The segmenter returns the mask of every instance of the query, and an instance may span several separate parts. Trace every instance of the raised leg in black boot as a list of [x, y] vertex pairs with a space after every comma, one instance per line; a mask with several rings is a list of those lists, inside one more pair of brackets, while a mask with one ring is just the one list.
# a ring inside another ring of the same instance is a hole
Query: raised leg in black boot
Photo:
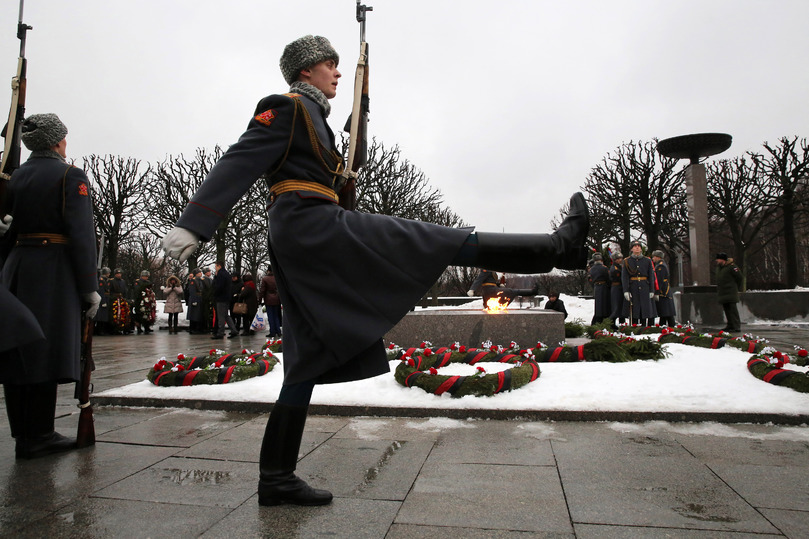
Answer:
[[314, 489], [294, 474], [309, 404], [314, 383], [303, 383], [292, 385], [284, 385], [272, 410], [266, 427], [261, 449], [259, 466], [260, 470], [260, 478], [258, 486], [258, 501], [261, 506], [272, 506], [286, 503], [307, 506], [324, 505], [331, 502], [332, 494], [326, 490]]

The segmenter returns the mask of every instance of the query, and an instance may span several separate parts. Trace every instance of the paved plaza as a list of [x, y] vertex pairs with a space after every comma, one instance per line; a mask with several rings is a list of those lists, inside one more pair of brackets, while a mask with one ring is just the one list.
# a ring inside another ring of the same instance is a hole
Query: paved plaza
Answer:
[[[602, 538], [750, 538], [809, 537], [809, 427], [774, 423], [628, 422], [615, 418], [597, 422], [509, 419], [328, 415], [325, 407], [308, 419], [297, 472], [315, 487], [330, 489], [336, 497], [330, 506], [307, 508], [293, 506], [259, 507], [256, 494], [259, 449], [267, 413], [96, 404], [95, 413], [96, 444], [92, 447], [30, 461], [15, 460], [4, 409], [1, 416], [0, 459], [0, 534], [4, 537], [229, 537], [317, 537], [401, 539], [423, 537], [504, 538], [555, 537]], [[154, 334], [95, 338], [95, 393], [141, 381], [156, 358], [176, 350], [205, 353], [211, 348], [211, 338], [159, 331]], [[56, 427], [65, 434], [74, 432], [78, 415], [71, 386], [61, 386]], [[805, 329], [757, 326], [755, 331], [785, 349], [805, 341]], [[217, 348], [261, 347], [263, 335], [218, 341]]]

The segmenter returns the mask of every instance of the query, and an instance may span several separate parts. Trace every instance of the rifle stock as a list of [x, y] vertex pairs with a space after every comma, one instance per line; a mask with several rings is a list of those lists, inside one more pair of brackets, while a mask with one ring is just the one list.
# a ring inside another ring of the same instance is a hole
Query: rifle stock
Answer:
[[20, 166], [22, 124], [24, 116], [25, 106], [27, 61], [25, 57], [25, 44], [27, 30], [32, 28], [22, 22], [23, 16], [23, 3], [21, 0], [17, 30], [17, 36], [20, 40], [20, 51], [18, 60], [17, 71], [11, 82], [12, 92], [12, 99], [7, 122], [1, 135], [5, 138], [0, 166], [0, 218], [6, 213], [6, 207], [5, 200], [7, 185], [12, 173]]
[[94, 445], [95, 441], [94, 419], [92, 405], [90, 398], [92, 391], [91, 375], [95, 367], [92, 355], [92, 339], [94, 323], [91, 318], [83, 317], [82, 324], [81, 365], [80, 369], [81, 373], [80, 381], [76, 383], [75, 397], [79, 400], [80, 415], [78, 425], [76, 446], [80, 448]]
[[357, 0], [357, 20], [360, 24], [360, 52], [355, 74], [352, 112], [345, 128], [349, 131], [349, 143], [347, 164], [343, 174], [344, 184], [339, 193], [339, 204], [345, 209], [354, 210], [356, 206], [356, 181], [360, 169], [366, 164], [367, 156], [367, 128], [369, 109], [369, 89], [368, 44], [365, 40], [365, 25], [366, 13], [374, 8], [363, 5]]

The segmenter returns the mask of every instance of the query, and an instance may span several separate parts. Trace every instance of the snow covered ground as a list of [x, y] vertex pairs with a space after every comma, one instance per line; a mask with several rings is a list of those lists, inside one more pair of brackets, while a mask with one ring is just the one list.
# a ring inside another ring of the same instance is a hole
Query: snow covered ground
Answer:
[[[538, 380], [519, 389], [490, 397], [458, 397], [430, 395], [418, 388], [405, 388], [396, 382], [392, 372], [399, 362], [391, 361], [391, 373], [356, 382], [316, 386], [312, 404], [467, 409], [595, 411], [631, 411], [806, 414], [809, 410], [809, 395], [760, 381], [748, 372], [745, 364], [751, 355], [733, 348], [712, 350], [667, 343], [668, 358], [658, 361], [640, 361], [618, 364], [597, 362], [540, 364], [541, 375]], [[283, 369], [279, 366], [265, 376], [241, 382], [215, 386], [157, 387], [146, 381], [107, 391], [100, 395], [155, 398], [221, 400], [248, 402], [274, 402], [281, 387]], [[578, 319], [589, 321], [592, 315], [592, 300], [562, 296], [570, 314], [568, 321]], [[441, 374], [472, 374], [474, 366], [453, 365], [441, 370]], [[490, 363], [481, 365], [491, 374], [509, 366]], [[458, 308], [482, 308], [481, 299]], [[181, 351], [167, 351], [169, 360]], [[787, 365], [789, 367], [806, 373], [806, 368]], [[525, 348], [535, 343], [517, 343]], [[451, 343], [432, 343], [437, 346]]]

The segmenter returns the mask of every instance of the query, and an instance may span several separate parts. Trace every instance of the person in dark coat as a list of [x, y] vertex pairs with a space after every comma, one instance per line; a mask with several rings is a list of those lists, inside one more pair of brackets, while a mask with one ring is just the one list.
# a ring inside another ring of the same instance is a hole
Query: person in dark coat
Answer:
[[741, 321], [737, 306], [739, 299], [739, 291], [743, 284], [743, 277], [740, 269], [726, 253], [721, 252], [716, 255], [716, 261], [717, 267], [716, 272], [717, 294], [718, 302], [722, 305], [725, 315], [727, 323], [723, 330], [733, 332], [737, 332], [741, 331]]
[[111, 322], [113, 333], [132, 334], [131, 309], [127, 298], [128, 294], [128, 285], [122, 275], [122, 269], [116, 268], [114, 272], [114, 276], [110, 284], [110, 296], [112, 303]]
[[613, 322], [613, 329], [617, 329], [618, 324], [624, 324], [629, 314], [629, 303], [625, 300], [622, 284], [622, 277], [623, 255], [619, 252], [612, 254], [612, 263], [608, 271], [610, 283], [610, 302], [611, 308], [610, 317]]
[[236, 274], [231, 274], [231, 296], [229, 304], [229, 310], [231, 317], [234, 321], [237, 332], [241, 329], [243, 315], [234, 313], [234, 307], [235, 303], [240, 302], [239, 296], [243, 287], [242, 279]]
[[58, 383], [76, 383], [80, 378], [81, 314], [83, 304], [88, 305], [86, 316], [91, 319], [98, 309], [102, 297], [97, 293], [96, 244], [90, 188], [85, 172], [65, 162], [67, 129], [55, 114], [34, 114], [25, 119], [22, 128], [22, 141], [31, 152], [30, 158], [13, 173], [7, 192], [9, 213], [13, 218], [9, 231], [3, 236], [1, 284], [32, 312], [46, 338], [23, 343], [0, 354], [5, 366], [0, 372], [12, 436], [16, 439], [16, 457], [30, 459], [75, 448], [75, 438], [61, 436], [54, 428]]
[[258, 308], [258, 293], [251, 273], [245, 273], [241, 280], [243, 285], [239, 292], [237, 299], [239, 302], [243, 302], [247, 304], [247, 313], [239, 316], [242, 318], [242, 335], [247, 336], [255, 334], [251, 327], [252, 321], [256, 315]]
[[473, 297], [476, 291], [480, 290], [483, 301], [484, 308], [486, 308], [490, 299], [497, 298], [500, 304], [505, 305], [509, 305], [515, 297], [521, 296], [526, 297], [532, 297], [538, 294], [538, 285], [531, 289], [514, 289], [505, 286], [505, 281], [504, 277], [499, 278], [495, 272], [485, 269], [483, 269], [470, 287], [470, 289], [467, 293], [468, 297]]
[[211, 339], [219, 339], [224, 337], [224, 332], [223, 330], [226, 324], [230, 330], [229, 338], [237, 337], [238, 333], [235, 324], [229, 313], [229, 307], [232, 296], [232, 282], [230, 273], [224, 267], [224, 262], [220, 261], [215, 263], [216, 274], [213, 279], [212, 290], [212, 295], [215, 308], [215, 312], [216, 328]]
[[188, 276], [186, 287], [188, 294], [186, 318], [189, 322], [189, 334], [198, 334], [205, 333], [203, 325], [202, 270], [196, 267]]
[[548, 300], [545, 304], [544, 309], [549, 310], [553, 310], [564, 314], [564, 319], [566, 319], [568, 315], [564, 302], [559, 297], [558, 293], [551, 291], [548, 295]]
[[655, 250], [652, 254], [652, 260], [654, 264], [654, 269], [656, 277], [657, 288], [657, 292], [655, 296], [656, 308], [659, 319], [661, 325], [666, 325], [670, 327], [676, 325], [675, 316], [675, 307], [669, 280], [670, 278], [669, 269], [664, 259], [664, 253], [660, 250]]
[[215, 303], [213, 295], [213, 278], [211, 274], [211, 269], [207, 267], [203, 269], [203, 274], [201, 277], [202, 299], [202, 308], [203, 318], [202, 325], [205, 332], [212, 333], [216, 333], [216, 329], [214, 319]]
[[448, 265], [461, 265], [517, 273], [542, 273], [552, 268], [579, 269], [585, 265], [587, 253], [584, 244], [589, 227], [588, 206], [579, 192], [571, 198], [569, 215], [553, 234], [497, 234], [445, 227], [425, 222], [346, 210], [339, 205], [344, 166], [327, 119], [341, 74], [337, 68], [339, 56], [325, 37], [308, 35], [287, 45], [281, 58], [282, 73], [291, 86], [287, 94], [268, 96], [259, 102], [245, 132], [216, 164], [162, 243], [167, 254], [184, 261], [196, 248], [200, 239], [209, 239], [223, 218], [260, 176], [265, 178], [271, 194], [268, 206], [270, 257], [284, 311], [284, 383], [268, 421], [259, 458], [258, 502], [262, 505], [285, 503], [316, 505], [331, 503], [332, 493], [312, 488], [294, 474], [311, 393], [316, 384], [357, 380], [389, 372], [389, 364], [381, 338], [422, 298]]
[[268, 323], [268, 338], [277, 338], [281, 336], [282, 320], [282, 310], [276, 282], [272, 267], [270, 265], [261, 280], [259, 295], [261, 301], [266, 306]]
[[134, 305], [134, 320], [138, 334], [149, 334], [153, 332], [151, 328], [156, 319], [156, 298], [153, 288], [153, 284], [149, 279], [151, 273], [147, 270], [143, 270], [140, 277], [136, 282], [134, 288], [135, 292]]
[[631, 255], [624, 259], [622, 270], [622, 284], [625, 299], [630, 303], [631, 315], [631, 320], [635, 323], [645, 324], [647, 326], [653, 326], [656, 313], [652, 302], [655, 290], [655, 275], [652, 261], [642, 254], [643, 246], [638, 240], [631, 244]]
[[592, 258], [593, 263], [589, 271], [589, 281], [593, 284], [594, 304], [594, 315], [590, 324], [598, 324], [611, 314], [610, 305], [610, 296], [609, 271], [603, 263], [603, 256], [597, 252]]
[[98, 287], [98, 291], [101, 296], [101, 303], [95, 318], [95, 335], [104, 335], [112, 332], [110, 326], [110, 317], [111, 313], [110, 296], [111, 272], [110, 268], [102, 267], [100, 273]]

